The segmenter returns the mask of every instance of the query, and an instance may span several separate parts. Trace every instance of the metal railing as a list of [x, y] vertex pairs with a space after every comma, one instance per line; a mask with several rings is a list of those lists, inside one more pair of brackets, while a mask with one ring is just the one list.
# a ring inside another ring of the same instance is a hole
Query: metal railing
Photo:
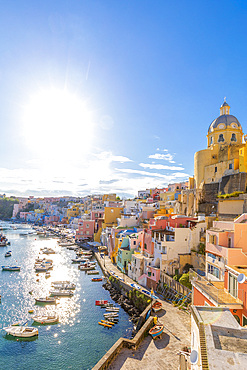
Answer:
[[204, 292], [205, 297], [214, 302], [219, 306], [236, 305], [242, 305], [243, 303], [244, 293], [243, 289], [231, 289], [230, 292], [223, 288], [217, 288], [217, 284], [223, 282], [212, 282], [204, 277], [199, 275], [194, 269], [190, 269], [189, 274], [190, 281], [194, 284], [196, 288], [198, 288]]

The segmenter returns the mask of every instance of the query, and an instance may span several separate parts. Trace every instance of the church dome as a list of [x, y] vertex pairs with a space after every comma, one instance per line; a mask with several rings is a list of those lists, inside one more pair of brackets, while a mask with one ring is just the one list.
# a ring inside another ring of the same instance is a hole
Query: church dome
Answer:
[[220, 116], [214, 120], [213, 121], [210, 125], [208, 131], [209, 134], [218, 129], [219, 130], [230, 128], [235, 129], [240, 129], [242, 132], [242, 128], [238, 120], [235, 116], [229, 114], [230, 112], [230, 106], [226, 103], [228, 102], [224, 101], [220, 108]]
[[238, 128], [242, 129], [241, 125], [236, 117], [232, 115], [226, 114], [222, 115], [221, 115], [212, 122], [209, 127], [209, 133], [215, 130], [216, 129], [224, 129], [228, 127], [235, 128], [235, 129]]

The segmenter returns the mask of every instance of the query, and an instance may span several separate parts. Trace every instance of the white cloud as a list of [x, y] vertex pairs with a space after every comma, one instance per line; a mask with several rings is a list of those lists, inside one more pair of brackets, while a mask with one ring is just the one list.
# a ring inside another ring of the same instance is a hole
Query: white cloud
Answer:
[[[184, 168], [182, 167], [174, 166], [170, 166], [159, 164], [150, 164], [140, 163], [139, 165], [144, 168], [147, 168], [161, 170], [173, 170], [177, 171], [184, 170]], [[172, 163], [175, 163], [173, 160]]]
[[[156, 154], [151, 155], [150, 154], [148, 158], [161, 160], [165, 160], [170, 162], [172, 161], [174, 157], [173, 155], [169, 153], [165, 154], [156, 153]], [[174, 161], [171, 163], [175, 163]]]

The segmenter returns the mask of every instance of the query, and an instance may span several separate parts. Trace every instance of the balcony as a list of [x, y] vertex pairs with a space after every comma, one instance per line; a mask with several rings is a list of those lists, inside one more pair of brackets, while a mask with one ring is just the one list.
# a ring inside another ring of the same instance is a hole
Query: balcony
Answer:
[[193, 286], [197, 289], [208, 299], [217, 307], [227, 307], [230, 309], [243, 309], [243, 301], [244, 293], [243, 289], [239, 289], [232, 292], [239, 297], [235, 297], [228, 292], [224, 287], [224, 281], [215, 281], [211, 282], [207, 280], [203, 277], [197, 274], [194, 270], [190, 269], [189, 276], [190, 274], [190, 280]]

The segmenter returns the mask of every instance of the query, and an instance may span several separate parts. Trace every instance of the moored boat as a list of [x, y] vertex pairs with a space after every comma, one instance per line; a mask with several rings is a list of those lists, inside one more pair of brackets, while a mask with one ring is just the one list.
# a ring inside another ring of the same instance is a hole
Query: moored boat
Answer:
[[13, 254], [12, 253], [11, 251], [7, 251], [5, 254], [5, 257], [9, 257]]
[[108, 301], [106, 300], [96, 300], [95, 303], [96, 306], [100, 306], [108, 304]]
[[5, 271], [20, 271], [20, 266], [2, 266], [2, 270]]
[[99, 273], [99, 271], [97, 270], [90, 270], [86, 273], [89, 275], [98, 275]]
[[71, 297], [75, 294], [69, 290], [62, 290], [56, 289], [58, 290], [50, 291], [50, 294], [52, 297], [57, 296]]
[[156, 312], [160, 311], [162, 308], [162, 303], [158, 301], [156, 301], [152, 306], [153, 311]]
[[91, 280], [94, 282], [102, 281], [104, 279], [100, 278], [92, 278]]
[[59, 321], [59, 316], [56, 314], [46, 314], [48, 315], [32, 316], [31, 317], [34, 322], [35, 322], [43, 324], [48, 324], [55, 323]]
[[38, 334], [38, 329], [34, 327], [18, 326], [11, 326], [7, 327], [4, 327], [3, 330], [9, 335], [11, 335], [17, 337], [21, 337], [26, 338], [39, 335]]
[[37, 303], [48, 304], [56, 304], [56, 299], [53, 297], [44, 297], [39, 298], [35, 298], [35, 302]]
[[160, 324], [161, 325], [156, 325], [152, 328], [150, 329], [149, 333], [153, 338], [154, 339], [162, 334], [162, 333], [164, 329], [164, 325]]
[[67, 281], [62, 282], [64, 281], [57, 281], [56, 283], [56, 281], [51, 283], [52, 287], [54, 287], [54, 289], [71, 290], [75, 290], [76, 286], [77, 285], [68, 281], [66, 282]]
[[102, 322], [98, 322], [98, 324], [103, 326], [106, 327], [111, 328], [112, 326], [112, 325]]

